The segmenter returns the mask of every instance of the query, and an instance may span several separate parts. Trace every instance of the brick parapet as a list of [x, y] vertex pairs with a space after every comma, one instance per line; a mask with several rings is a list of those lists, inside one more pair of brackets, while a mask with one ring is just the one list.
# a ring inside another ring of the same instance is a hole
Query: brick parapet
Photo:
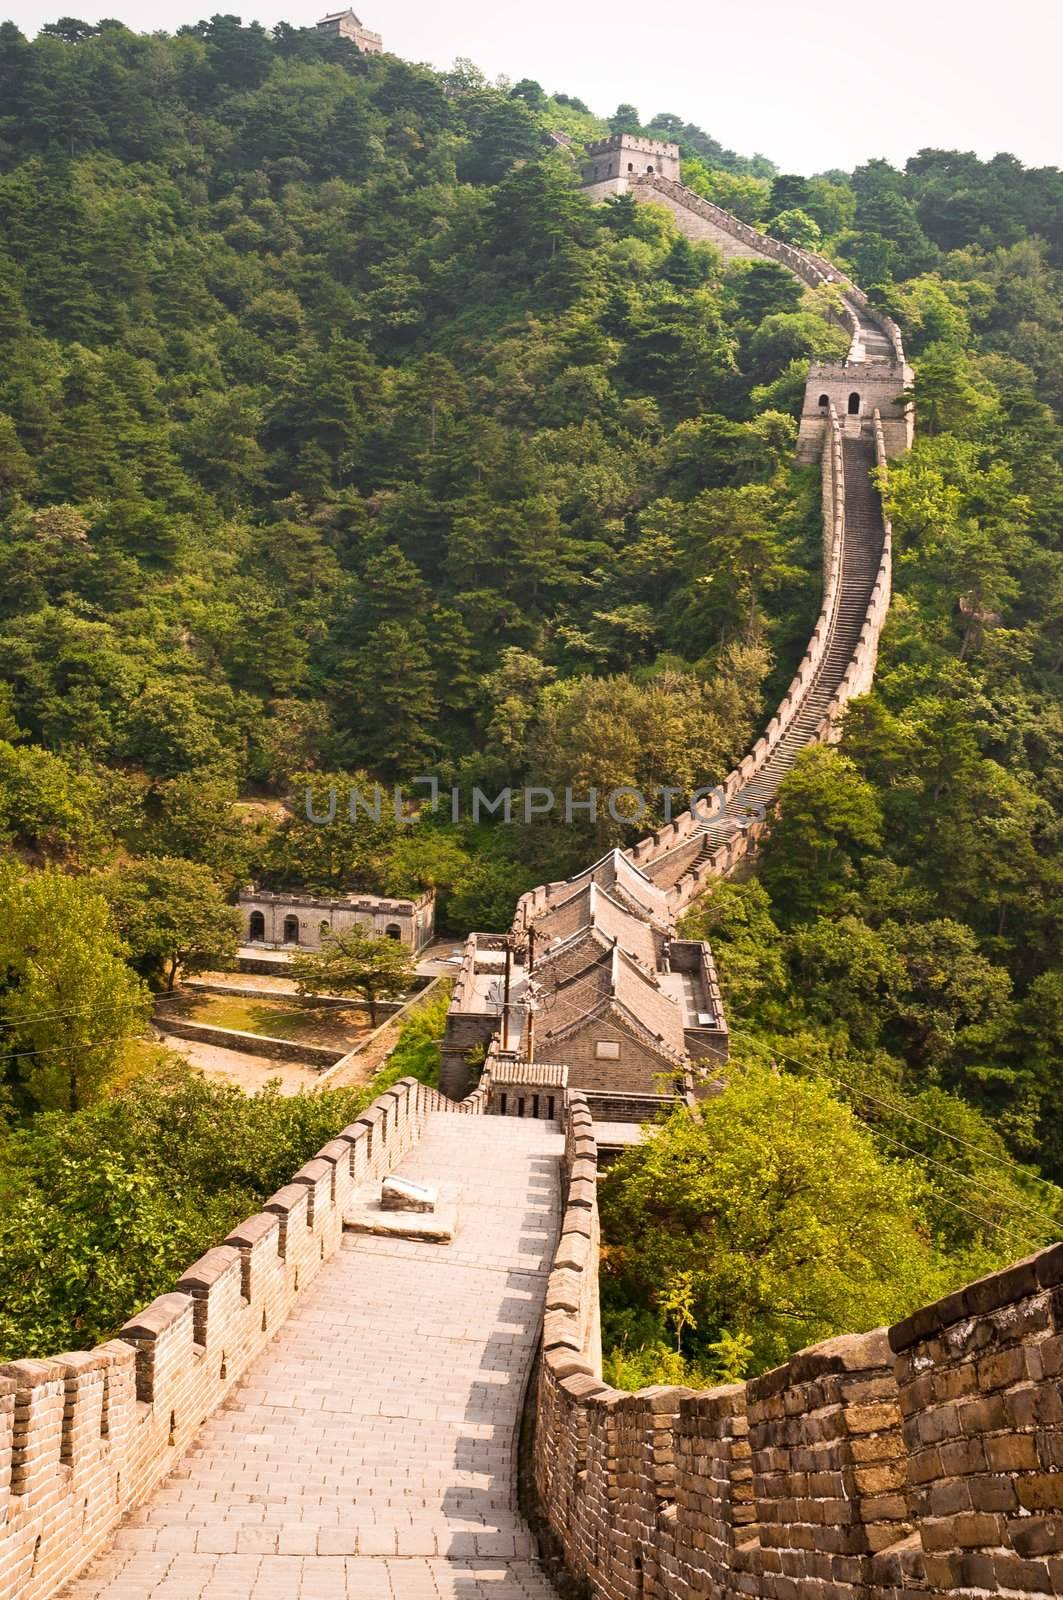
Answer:
[[[821, 457], [823, 545], [823, 590], [820, 612], [801, 663], [766, 730], [746, 756], [723, 781], [717, 794], [726, 805], [765, 765], [785, 735], [811, 689], [826, 658], [839, 601], [845, 536], [845, 481], [841, 426], [833, 404], [829, 409]], [[704, 810], [701, 815], [689, 810], [633, 847], [630, 853], [635, 863], [643, 867], [694, 836], [708, 815]], [[687, 903], [700, 888], [706, 873], [692, 873], [677, 884], [668, 896], [678, 907]], [[744, 854], [750, 839], [743, 832], [724, 846], [729, 871], [738, 842], [743, 840], [739, 853]]]
[[173, 1291], [161, 1296], [125, 1324], [117, 1338], [90, 1351], [63, 1354], [48, 1360], [18, 1360], [0, 1367], [0, 1600], [47, 1600], [106, 1544], [123, 1515], [147, 1496], [190, 1444], [206, 1416], [216, 1410], [341, 1243], [344, 1213], [356, 1189], [386, 1174], [417, 1141], [428, 1116], [435, 1112], [478, 1114], [486, 1107], [487, 1088], [459, 1104], [409, 1077], [385, 1092], [352, 1124], [327, 1143], [263, 1208], [187, 1269]]
[[979, 1281], [885, 1330], [827, 1340], [751, 1381], [698, 1393], [666, 1387], [625, 1394], [602, 1382], [597, 1312], [596, 1140], [583, 1095], [568, 1096], [566, 1143], [569, 1205], [550, 1280], [539, 1376], [533, 1465], [540, 1512], [567, 1567], [592, 1600], [674, 1596], [689, 1600], [910, 1600], [921, 1595], [1063, 1594], [1063, 1244]]
[[[810, 742], [833, 743], [841, 737], [845, 709], [851, 699], [868, 692], [873, 682], [881, 634], [890, 606], [892, 574], [892, 529], [889, 519], [883, 515], [883, 540], [878, 567], [856, 645], [837, 688]], [[764, 736], [724, 784], [728, 800], [759, 771], [797, 713], [826, 653], [830, 632], [823, 634], [817, 651], [815, 633], [798, 674]], [[696, 861], [669, 891], [669, 901], [677, 912], [694, 900], [710, 879], [728, 875], [767, 832], [767, 822], [759, 821], [733, 834], [714, 851]], [[841, 513], [835, 534], [832, 563], [844, 549], [844, 465], [833, 476], [833, 492], [828, 487], [828, 471], [823, 468], [824, 524], [826, 530], [828, 513], [837, 517], [840, 496]], [[876, 409], [872, 421], [877, 466], [885, 473], [888, 464], [882, 417]], [[663, 848], [642, 856], [645, 863], [694, 835], [689, 812], [676, 821], [685, 829]], [[827, 440], [833, 440], [838, 426], [838, 452], [841, 457], [840, 426], [832, 405]], [[804, 673], [805, 688], [795, 701], [795, 688]], [[826, 594], [817, 629], [821, 628], [828, 602]], [[828, 509], [828, 495], [833, 493], [833, 504]]]

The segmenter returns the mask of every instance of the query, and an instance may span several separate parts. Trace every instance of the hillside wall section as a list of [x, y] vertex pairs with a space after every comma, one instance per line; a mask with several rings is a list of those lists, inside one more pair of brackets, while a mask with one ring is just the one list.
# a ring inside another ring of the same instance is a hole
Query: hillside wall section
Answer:
[[827, 1340], [752, 1381], [697, 1392], [668, 1386], [621, 1393], [602, 1381], [597, 1288], [597, 1153], [592, 1119], [581, 1094], [570, 1095], [566, 1133], [567, 1204], [548, 1290], [536, 1404], [534, 1480], [544, 1547], [592, 1600], [756, 1598], [766, 1600], [894, 1600], [905, 1595], [1060, 1595], [1063, 1583], [1063, 1244], [962, 1289], [889, 1329]]
[[290, 1182], [186, 1271], [174, 1288], [124, 1325], [116, 1338], [92, 1350], [0, 1364], [0, 1600], [47, 1600], [109, 1541], [123, 1515], [145, 1499], [186, 1451], [203, 1423], [221, 1404], [341, 1243], [344, 1214], [356, 1190], [388, 1173], [416, 1143], [431, 1112], [480, 1113], [488, 1103], [486, 1088], [458, 1104], [413, 1079], [404, 1079], [382, 1095], [295, 1174]]

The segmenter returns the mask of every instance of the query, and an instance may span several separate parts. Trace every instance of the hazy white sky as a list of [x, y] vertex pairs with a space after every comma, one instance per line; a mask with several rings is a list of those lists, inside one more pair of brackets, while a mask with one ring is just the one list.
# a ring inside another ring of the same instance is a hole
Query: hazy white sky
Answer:
[[[1059, 69], [1063, 54], [1063, 0], [924, 0], [899, 6], [800, 4], [795, 0], [673, 0], [666, 5], [630, 0], [431, 0], [353, 0], [364, 24], [382, 33], [386, 47], [407, 58], [446, 67], [457, 55], [471, 57], [490, 75], [536, 78], [548, 89], [575, 94], [606, 115], [621, 101], [633, 102], [647, 120], [660, 110], [675, 111], [742, 153], [761, 151], [787, 170], [811, 172], [883, 155], [897, 163], [922, 146], [973, 149], [984, 157], [1006, 149], [1030, 165], [1063, 165]], [[9, 16], [28, 34], [64, 13], [92, 21], [110, 15], [141, 31], [168, 30], [218, 10], [271, 25], [280, 19], [306, 26], [343, 0], [329, 0], [318, 9], [307, 0], [110, 0], [0, 0], [0, 16]]]

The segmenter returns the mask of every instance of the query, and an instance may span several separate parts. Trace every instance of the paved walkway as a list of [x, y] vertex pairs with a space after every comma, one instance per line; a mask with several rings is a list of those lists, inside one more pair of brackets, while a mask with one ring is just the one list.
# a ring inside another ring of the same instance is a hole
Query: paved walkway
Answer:
[[528, 1600], [550, 1600], [555, 1593], [533, 1561], [529, 1535], [515, 1507], [515, 1450], [523, 1388], [534, 1350], [558, 1222], [558, 1168], [563, 1142], [551, 1123], [439, 1114], [398, 1171], [460, 1194], [458, 1226], [450, 1247], [350, 1235], [267, 1350], [152, 1499], [121, 1526], [111, 1551], [63, 1592], [71, 1600]]

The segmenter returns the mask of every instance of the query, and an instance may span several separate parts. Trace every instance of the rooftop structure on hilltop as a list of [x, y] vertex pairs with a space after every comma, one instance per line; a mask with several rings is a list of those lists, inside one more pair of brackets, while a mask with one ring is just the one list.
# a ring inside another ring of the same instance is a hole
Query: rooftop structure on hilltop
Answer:
[[383, 52], [382, 36], [364, 27], [361, 21], [351, 9], [328, 14], [317, 23], [318, 30], [324, 33], [348, 39], [355, 44], [360, 51], [367, 54], [378, 54]]

